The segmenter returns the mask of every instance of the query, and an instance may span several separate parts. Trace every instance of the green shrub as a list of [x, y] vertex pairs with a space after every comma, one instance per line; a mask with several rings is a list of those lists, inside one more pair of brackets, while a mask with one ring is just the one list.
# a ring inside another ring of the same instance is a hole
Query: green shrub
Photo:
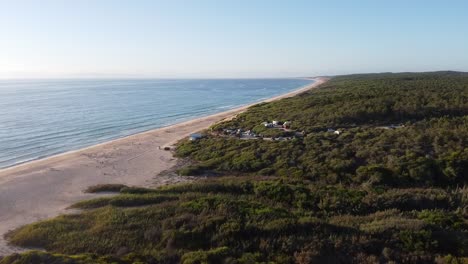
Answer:
[[226, 247], [219, 247], [221, 248], [217, 248], [206, 251], [197, 251], [185, 253], [182, 257], [182, 262], [183, 264], [214, 263], [222, 263], [223, 259], [228, 255], [229, 251], [230, 250]]
[[86, 189], [85, 192], [88, 193], [111, 192], [120, 192], [121, 190], [122, 189], [127, 187], [126, 185], [120, 184], [101, 184], [99, 185], [91, 186]]

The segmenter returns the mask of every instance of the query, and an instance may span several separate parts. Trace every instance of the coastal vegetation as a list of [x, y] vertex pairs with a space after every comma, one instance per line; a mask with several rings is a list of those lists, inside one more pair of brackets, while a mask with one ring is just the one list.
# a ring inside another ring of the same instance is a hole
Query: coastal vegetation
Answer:
[[[47, 250], [11, 255], [0, 259], [0, 264], [27, 263], [345, 263], [468, 263], [468, 74], [455, 72], [375, 74], [334, 77], [319, 88], [291, 98], [257, 105], [231, 120], [216, 124], [199, 140], [179, 142], [176, 156], [192, 160], [191, 165], [180, 169], [178, 173], [188, 175], [215, 175], [197, 182], [149, 189], [114, 185], [103, 185], [90, 188], [89, 192], [117, 192], [113, 195], [80, 202], [71, 207], [84, 211], [28, 225], [8, 234], [9, 241], [14, 245]], [[275, 134], [259, 125], [268, 120], [290, 120], [292, 129], [304, 134], [288, 141], [246, 140], [209, 133], [233, 128]]]

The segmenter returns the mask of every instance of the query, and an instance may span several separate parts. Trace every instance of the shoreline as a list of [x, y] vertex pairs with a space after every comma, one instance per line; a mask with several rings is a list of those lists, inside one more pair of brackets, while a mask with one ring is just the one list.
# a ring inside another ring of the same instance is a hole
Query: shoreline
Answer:
[[193, 133], [207, 128], [213, 124], [233, 117], [250, 107], [260, 103], [273, 101], [294, 96], [316, 87], [325, 82], [327, 78], [309, 78], [315, 82], [287, 93], [218, 113], [151, 130], [119, 138], [76, 150], [66, 152], [41, 159], [34, 160], [6, 168], [0, 169], [0, 240], [0, 256], [24, 250], [8, 246], [4, 236], [7, 232], [20, 226], [66, 213], [66, 208], [72, 204], [82, 200], [96, 197], [96, 195], [83, 193], [83, 190], [92, 185], [107, 183], [118, 183], [133, 186], [157, 186], [177, 183], [185, 181], [184, 177], [166, 176], [158, 176], [158, 174], [171, 168], [176, 165], [177, 159], [173, 157], [171, 152], [158, 149], [158, 146], [170, 146]]
[[123, 139], [130, 137], [153, 132], [157, 130], [167, 128], [184, 124], [190, 122], [200, 120], [214, 116], [244, 110], [247, 108], [260, 103], [269, 102], [280, 99], [294, 96], [305, 91], [309, 90], [312, 85], [313, 87], [315, 83], [324, 78], [320, 77], [313, 77], [309, 78], [299, 78], [302, 79], [314, 81], [314, 82], [300, 87], [296, 89], [286, 93], [263, 99], [260, 99], [257, 101], [243, 105], [237, 106], [235, 108], [229, 109], [225, 111], [210, 114], [203, 116], [197, 117], [183, 121], [155, 128], [153, 128], [133, 134], [123, 136], [108, 140], [88, 146], [80, 147], [76, 149], [70, 150], [63, 152], [46, 156], [39, 157], [24, 161], [4, 167], [0, 167], [0, 184], [1, 182], [1, 174], [5, 171], [27, 165], [37, 162], [58, 157], [64, 155], [71, 154], [77, 152], [84, 151], [91, 148], [100, 146], [106, 144], [110, 144]]

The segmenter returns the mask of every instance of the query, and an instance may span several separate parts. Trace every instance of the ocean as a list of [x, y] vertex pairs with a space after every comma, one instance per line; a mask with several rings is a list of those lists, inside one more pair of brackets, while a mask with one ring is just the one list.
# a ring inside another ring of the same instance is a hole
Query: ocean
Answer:
[[0, 80], [0, 168], [8, 167], [28, 161], [82, 148], [137, 133], [224, 111], [297, 89], [313, 81], [304, 79], [223, 79], [191, 80], [173, 79], [169, 80], [155, 79], [128, 79], [124, 80], [102, 79], [78, 80]]

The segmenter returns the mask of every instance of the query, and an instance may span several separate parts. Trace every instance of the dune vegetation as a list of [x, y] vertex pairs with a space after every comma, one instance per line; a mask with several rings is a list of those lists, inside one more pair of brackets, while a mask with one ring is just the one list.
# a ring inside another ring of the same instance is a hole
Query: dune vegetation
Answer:
[[[210, 128], [202, 140], [180, 142], [176, 151], [177, 156], [192, 160], [190, 165], [181, 169], [179, 173], [189, 175], [217, 175], [196, 182], [150, 189], [128, 187], [120, 185], [105, 185], [89, 188], [89, 192], [114, 191], [117, 195], [97, 198], [71, 205], [83, 211], [25, 226], [8, 234], [9, 241], [14, 245], [45, 250], [7, 256], [0, 260], [0, 264], [27, 263], [335, 263], [468, 263], [468, 74], [455, 72], [374, 74], [335, 77], [319, 88], [292, 98], [257, 105], [232, 120], [217, 124]], [[234, 137], [215, 135], [224, 129], [256, 130], [278, 138], [284, 131], [260, 127], [262, 121], [289, 120], [292, 130], [302, 132], [291, 140], [244, 140]]]

